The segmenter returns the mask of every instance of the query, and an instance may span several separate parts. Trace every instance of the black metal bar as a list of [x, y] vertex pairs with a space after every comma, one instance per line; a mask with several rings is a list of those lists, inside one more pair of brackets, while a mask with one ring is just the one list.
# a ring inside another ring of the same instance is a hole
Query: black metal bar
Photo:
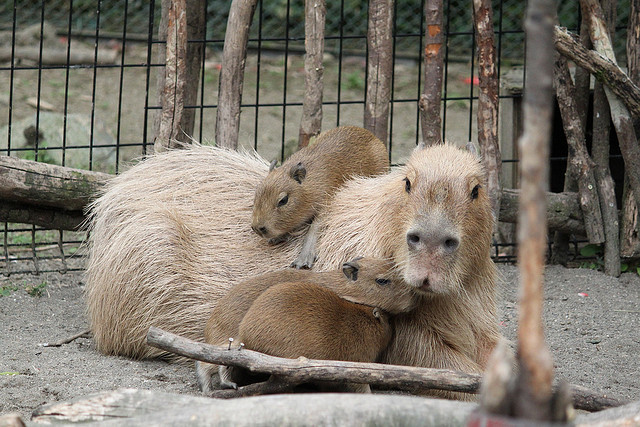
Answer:
[[[118, 172], [120, 152], [119, 145], [121, 138], [122, 105], [124, 74], [125, 68], [121, 66], [120, 68], [118, 102], [116, 135], [115, 166], [115, 172]], [[120, 64], [125, 64], [126, 40], [128, 9], [129, 1], [125, 0], [124, 10], [123, 29], [121, 41], [122, 44], [121, 49], [121, 59]]]
[[97, 66], [98, 54], [99, 40], [100, 20], [100, 16], [102, 0], [98, 0], [96, 15], [96, 21], [94, 55], [93, 81], [92, 84], [92, 103], [91, 108], [90, 131], [89, 167], [89, 170], [93, 170], [93, 146], [94, 142], [95, 120], [96, 91], [97, 81]]
[[64, 96], [63, 119], [62, 150], [62, 165], [66, 165], [66, 155], [67, 133], [68, 107], [70, 72], [70, 61], [71, 39], [71, 35], [73, 11], [73, 0], [69, 0], [69, 13], [67, 37], [66, 58]]
[[263, 1], [261, 0], [259, 1], [258, 28], [258, 48], [257, 52], [256, 91], [255, 99], [256, 99], [255, 109], [254, 124], [254, 150], [258, 150], [258, 137], [259, 115], [259, 111], [260, 103], [259, 105], [260, 87], [261, 63], [261, 56], [263, 20]]
[[149, 144], [148, 133], [149, 94], [150, 84], [150, 79], [153, 38], [154, 19], [155, 9], [155, 0], [151, 0], [149, 3], [149, 15], [147, 39], [147, 63], [145, 64], [146, 70], [145, 95], [144, 112], [143, 134], [142, 151], [143, 156], [147, 154], [147, 145]]

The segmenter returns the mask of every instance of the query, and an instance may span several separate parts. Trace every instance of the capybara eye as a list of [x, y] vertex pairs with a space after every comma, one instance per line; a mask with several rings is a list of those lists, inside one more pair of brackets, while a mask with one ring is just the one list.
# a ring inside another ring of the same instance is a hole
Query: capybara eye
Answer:
[[471, 196], [471, 198], [472, 200], [477, 199], [478, 195], [479, 187], [481, 186], [477, 185], [472, 189]]
[[280, 207], [286, 205], [288, 202], [288, 195], [283, 196], [278, 202], [277, 206]]
[[404, 179], [405, 183], [405, 191], [408, 193], [410, 193], [411, 189], [411, 183], [409, 179], [405, 177]]
[[389, 284], [390, 282], [390, 280], [389, 279], [381, 278], [376, 278], [375, 281], [378, 285], [385, 286]]

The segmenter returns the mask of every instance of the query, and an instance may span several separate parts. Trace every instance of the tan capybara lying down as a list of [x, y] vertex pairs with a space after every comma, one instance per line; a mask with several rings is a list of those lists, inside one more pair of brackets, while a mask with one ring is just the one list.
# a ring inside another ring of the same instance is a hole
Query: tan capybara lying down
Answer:
[[358, 176], [373, 176], [388, 172], [389, 168], [388, 152], [383, 142], [368, 130], [353, 126], [344, 126], [321, 132], [314, 143], [294, 153], [278, 168], [272, 163], [268, 175], [256, 188], [252, 219], [252, 228], [256, 233], [274, 243], [280, 242], [292, 233], [312, 224], [306, 235], [302, 251], [292, 265], [298, 268], [311, 268], [315, 258], [315, 245], [318, 236], [313, 221], [320, 209], [346, 180]]
[[[268, 173], [268, 164], [257, 156], [208, 147], [197, 146], [155, 155], [110, 181], [103, 195], [91, 206], [91, 244], [86, 275], [88, 313], [97, 347], [101, 352], [138, 358], [159, 356], [163, 352], [145, 345], [146, 332], [151, 325], [200, 341], [203, 327], [216, 303], [232, 286], [251, 276], [287, 267], [300, 251], [301, 235], [274, 247], [250, 230], [254, 190]], [[499, 337], [496, 318], [495, 267], [489, 256], [493, 218], [486, 190], [486, 175], [477, 156], [449, 145], [427, 147], [417, 146], [405, 166], [395, 167], [386, 175], [350, 180], [334, 195], [319, 217], [316, 271], [338, 269], [342, 263], [359, 255], [392, 260], [406, 285], [423, 295], [412, 312], [393, 316], [394, 338], [381, 359], [387, 363], [481, 372]]]
[[[311, 358], [373, 362], [386, 346], [391, 338], [391, 328], [385, 328], [389, 321], [385, 313], [373, 318], [372, 306], [393, 314], [410, 311], [416, 304], [417, 297], [413, 289], [407, 287], [393, 271], [393, 265], [390, 261], [359, 257], [342, 265], [341, 270], [318, 272], [306, 270], [287, 269], [252, 277], [236, 285], [220, 299], [210, 316], [204, 330], [205, 342], [215, 345], [225, 345], [230, 337], [242, 340], [248, 337], [247, 348], [265, 352], [276, 356], [293, 358], [301, 356]], [[197, 362], [197, 376], [201, 391], [211, 391], [211, 377], [218, 365]], [[286, 305], [292, 300], [286, 298], [290, 290], [286, 289], [281, 293], [265, 292], [273, 287], [285, 283], [293, 285], [301, 292], [295, 293], [295, 304]], [[235, 382], [225, 376], [226, 369], [221, 369], [221, 386], [226, 387], [235, 387]], [[335, 302], [325, 310], [318, 306], [319, 300]], [[278, 335], [261, 333], [278, 327]], [[238, 334], [241, 322], [245, 324], [245, 333]], [[348, 342], [347, 350], [336, 345]], [[243, 320], [248, 311], [252, 312], [248, 319]], [[312, 327], [304, 326], [307, 321], [311, 321]], [[353, 346], [354, 337], [361, 340]], [[307, 295], [312, 301], [306, 301], [303, 295]], [[352, 327], [346, 327], [350, 319]], [[258, 298], [263, 302], [254, 304]], [[307, 313], [313, 315], [306, 320]]]

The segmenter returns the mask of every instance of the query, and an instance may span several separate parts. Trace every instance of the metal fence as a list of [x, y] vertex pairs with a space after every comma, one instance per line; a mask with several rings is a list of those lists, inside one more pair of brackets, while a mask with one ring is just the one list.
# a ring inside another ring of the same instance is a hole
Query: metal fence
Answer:
[[[78, 0], [6, 1], [0, 2], [0, 154], [91, 170], [115, 173], [152, 149], [154, 115], [159, 110], [156, 78], [164, 65], [157, 56], [160, 1], [125, 0], [117, 2]], [[240, 138], [241, 145], [253, 147], [267, 158], [282, 157], [296, 146], [304, 85], [303, 62], [304, 40], [303, 1], [279, 0], [259, 3], [252, 28], [243, 99]], [[328, 2], [325, 53], [324, 127], [362, 123], [365, 88], [367, 4], [361, 1]], [[394, 41], [394, 68], [389, 137], [392, 163], [401, 163], [420, 138], [417, 102], [422, 88], [421, 54], [423, 50], [424, 0], [396, 1]], [[476, 84], [471, 1], [446, 0], [444, 4], [446, 40], [443, 100], [443, 132], [445, 138], [459, 143], [475, 139]], [[85, 233], [47, 230], [32, 225], [4, 224], [0, 269], [5, 274], [81, 269], [81, 243]], [[197, 104], [184, 107], [197, 111], [194, 138], [207, 144], [213, 138], [217, 100], [218, 75], [229, 1], [210, 0], [206, 9], [207, 38], [189, 42], [204, 44], [205, 52]], [[523, 12], [525, 5], [518, 0], [494, 2], [494, 16], [500, 75], [505, 75], [524, 60]], [[579, 18], [576, 2], [562, 1], [559, 7], [560, 23], [574, 28]], [[618, 7], [619, 28], [625, 28], [629, 0], [623, 0]], [[497, 260], [512, 260], [511, 256], [502, 253], [513, 244], [495, 246]], [[516, 91], [501, 91], [503, 101], [521, 95]], [[621, 32], [617, 40], [625, 40]]]

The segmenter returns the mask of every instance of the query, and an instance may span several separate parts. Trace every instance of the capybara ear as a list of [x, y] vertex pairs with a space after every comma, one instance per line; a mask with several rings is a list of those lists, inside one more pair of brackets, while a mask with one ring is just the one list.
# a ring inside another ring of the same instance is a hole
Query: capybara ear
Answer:
[[352, 281], [356, 281], [358, 277], [359, 266], [357, 262], [353, 261], [343, 263], [342, 270], [346, 278]]
[[277, 159], [275, 159], [271, 161], [269, 168], [269, 172], [270, 172], [274, 169], [275, 169], [277, 163]]
[[416, 147], [415, 150], [421, 150], [427, 147], [426, 143], [424, 141], [420, 141]]
[[480, 159], [481, 157], [480, 153], [478, 149], [475, 144], [471, 141], [468, 141], [466, 145], [466, 149], [477, 158]]
[[381, 317], [381, 314], [380, 309], [376, 307], [377, 308], [373, 308], [373, 316], [378, 319], [382, 318]]
[[291, 178], [292, 178], [301, 184], [304, 179], [306, 176], [306, 169], [303, 164], [300, 162], [291, 168], [290, 174]]

